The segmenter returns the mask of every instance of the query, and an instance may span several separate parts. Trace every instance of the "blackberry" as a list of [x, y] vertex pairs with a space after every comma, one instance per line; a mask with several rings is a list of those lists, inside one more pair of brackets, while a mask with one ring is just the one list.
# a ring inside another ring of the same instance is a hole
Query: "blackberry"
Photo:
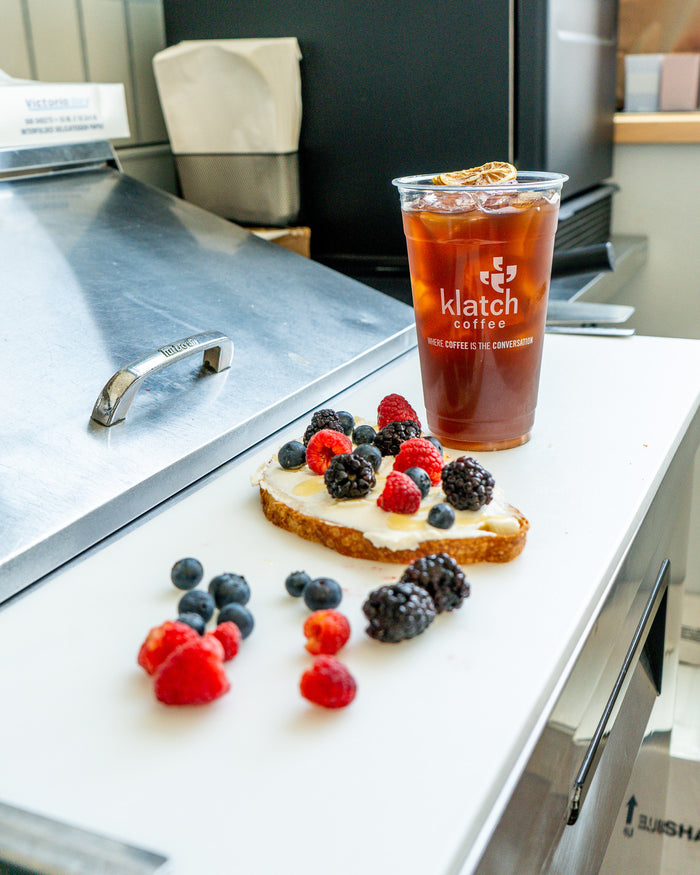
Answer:
[[418, 487], [421, 493], [421, 497], [424, 498], [428, 495], [431, 487], [431, 483], [429, 475], [423, 468], [416, 466], [412, 466], [405, 470], [404, 473], [413, 480]]
[[287, 469], [291, 469], [300, 467], [305, 464], [306, 458], [306, 448], [301, 442], [294, 440], [286, 443], [278, 450], [278, 461], [282, 468]]
[[420, 558], [411, 563], [402, 574], [400, 581], [412, 584], [424, 588], [433, 600], [437, 612], [450, 611], [460, 606], [465, 598], [470, 595], [470, 587], [462, 570], [451, 556], [445, 553], [439, 553]]
[[345, 428], [342, 420], [334, 410], [330, 409], [323, 409], [315, 412], [312, 416], [311, 422], [306, 429], [303, 438], [303, 444], [306, 446], [313, 435], [323, 429], [330, 429], [345, 434]]
[[447, 464], [443, 467], [441, 476], [443, 489], [448, 502], [457, 509], [476, 511], [491, 501], [495, 482], [493, 476], [474, 459], [470, 457], [463, 456]]
[[362, 443], [357, 446], [353, 452], [358, 455], [368, 460], [371, 464], [375, 472], [378, 472], [382, 462], [382, 455], [379, 449], [371, 443]]
[[359, 498], [367, 495], [376, 482], [375, 471], [370, 461], [355, 453], [345, 453], [334, 456], [324, 474], [324, 481], [328, 492], [334, 499], [348, 499]]
[[374, 443], [380, 450], [383, 456], [392, 455], [397, 455], [401, 444], [408, 439], [421, 436], [421, 429], [419, 423], [413, 420], [403, 420], [389, 423], [376, 434]]
[[366, 425], [359, 425], [353, 430], [352, 437], [353, 442], [357, 445], [372, 444], [376, 435], [375, 429], [372, 426], [364, 424]]
[[436, 610], [432, 598], [424, 588], [408, 582], [400, 581], [394, 584], [383, 586], [369, 593], [362, 607], [363, 612], [369, 622], [366, 631], [370, 637], [383, 642], [393, 643], [412, 638], [424, 632], [436, 616]]

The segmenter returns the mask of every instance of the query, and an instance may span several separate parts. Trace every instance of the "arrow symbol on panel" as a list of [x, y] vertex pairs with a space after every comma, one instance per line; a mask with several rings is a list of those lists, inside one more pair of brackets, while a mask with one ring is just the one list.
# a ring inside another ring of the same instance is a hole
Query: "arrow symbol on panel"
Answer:
[[633, 815], [634, 809], [638, 804], [636, 799], [634, 795], [632, 795], [629, 800], [626, 804], [627, 810], [626, 824], [631, 824], [633, 819]]

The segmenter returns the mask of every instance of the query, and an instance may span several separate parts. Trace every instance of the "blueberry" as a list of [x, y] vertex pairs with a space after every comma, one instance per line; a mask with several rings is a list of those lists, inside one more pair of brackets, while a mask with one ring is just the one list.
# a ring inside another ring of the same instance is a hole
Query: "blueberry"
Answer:
[[300, 467], [305, 464], [306, 458], [306, 448], [300, 441], [293, 440], [284, 444], [278, 451], [278, 461], [282, 468], [287, 469], [291, 469]]
[[425, 435], [424, 438], [429, 441], [439, 450], [441, 455], [444, 455], [443, 447], [440, 441], [436, 437], [428, 435]]
[[253, 630], [254, 624], [254, 620], [253, 616], [248, 608], [238, 603], [230, 602], [220, 609], [218, 616], [217, 625], [230, 620], [239, 628], [242, 638], [247, 638]]
[[372, 444], [376, 435], [375, 429], [371, 426], [367, 425], [360, 425], [353, 430], [352, 437], [353, 442], [357, 445], [366, 444]]
[[192, 612], [185, 612], [187, 613], [182, 613], [177, 616], [177, 621], [184, 623], [190, 626], [202, 636], [205, 632], [206, 624], [203, 618], [200, 614]]
[[213, 616], [215, 605], [213, 596], [209, 593], [202, 590], [195, 589], [185, 593], [181, 598], [178, 604], [178, 610], [179, 614], [195, 613], [200, 615], [203, 619], [205, 623]]
[[455, 523], [455, 512], [451, 505], [445, 503], [441, 503], [435, 505], [430, 509], [427, 520], [430, 525], [436, 528], [443, 529], [448, 529]]
[[303, 599], [308, 608], [313, 611], [334, 608], [338, 606], [342, 598], [342, 592], [340, 586], [335, 580], [328, 578], [316, 578], [307, 584], [303, 592]]
[[415, 466], [407, 469], [404, 473], [413, 480], [420, 490], [422, 498], [425, 498], [429, 493], [431, 486], [430, 478], [426, 471], [422, 468]]
[[301, 596], [307, 584], [311, 581], [311, 577], [304, 571], [296, 571], [289, 574], [285, 581], [285, 587], [288, 593], [292, 596], [297, 597]]
[[241, 604], [245, 604], [249, 601], [250, 595], [250, 588], [245, 578], [241, 575], [230, 573], [224, 573], [213, 578], [210, 582], [208, 588], [209, 592], [213, 597], [218, 609], [229, 603], [234, 602]]
[[354, 451], [354, 453], [366, 459], [371, 463], [375, 473], [379, 470], [382, 460], [381, 450], [372, 444], [368, 443], [364, 443], [357, 446]]
[[349, 412], [340, 410], [342, 411], [336, 411], [336, 414], [340, 420], [344, 428], [344, 432], [347, 436], [351, 436], [355, 425], [353, 416]]
[[188, 557], [180, 560], [174, 564], [171, 570], [171, 580], [176, 587], [183, 590], [190, 590], [197, 586], [203, 577], [203, 568], [201, 563], [195, 558]]

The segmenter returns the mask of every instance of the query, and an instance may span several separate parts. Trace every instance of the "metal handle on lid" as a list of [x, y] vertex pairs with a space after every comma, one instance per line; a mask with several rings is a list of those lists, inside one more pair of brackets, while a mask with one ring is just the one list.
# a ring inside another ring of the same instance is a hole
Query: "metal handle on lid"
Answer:
[[94, 406], [91, 418], [102, 425], [111, 426], [124, 419], [133, 400], [144, 379], [154, 373], [185, 358], [204, 352], [203, 365], [215, 372], [219, 372], [229, 367], [232, 361], [234, 346], [232, 340], [228, 336], [215, 331], [209, 331], [190, 336], [161, 347], [117, 371], [104, 386]]

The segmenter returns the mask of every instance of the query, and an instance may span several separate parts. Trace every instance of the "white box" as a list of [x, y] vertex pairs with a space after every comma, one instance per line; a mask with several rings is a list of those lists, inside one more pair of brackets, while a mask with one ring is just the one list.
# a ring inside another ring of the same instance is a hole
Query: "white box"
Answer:
[[15, 146], [34, 146], [129, 138], [129, 129], [124, 89], [122, 83], [46, 83], [15, 79], [0, 71], [0, 147]]
[[625, 56], [625, 94], [624, 111], [629, 112], [656, 112], [659, 108], [659, 100], [661, 73], [664, 54], [638, 54]]

